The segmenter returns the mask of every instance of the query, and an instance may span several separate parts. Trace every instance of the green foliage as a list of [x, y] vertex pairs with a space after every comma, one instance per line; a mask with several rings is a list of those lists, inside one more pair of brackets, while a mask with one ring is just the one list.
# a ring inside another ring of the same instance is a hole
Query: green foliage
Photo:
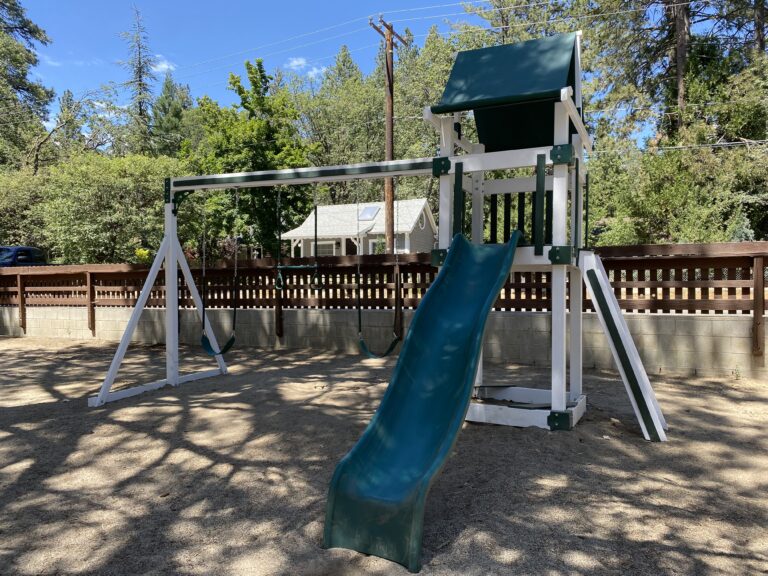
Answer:
[[[675, 3], [658, 0], [630, 9], [622, 0], [571, 0], [546, 4], [493, 0], [465, 7], [473, 23], [457, 23], [450, 34], [440, 34], [435, 26], [419, 45], [407, 29], [402, 34], [409, 42], [397, 47], [395, 63], [395, 158], [431, 157], [438, 151], [438, 135], [422, 118], [423, 109], [440, 99], [456, 51], [512, 42], [583, 28], [584, 113], [596, 136], [596, 149], [587, 161], [591, 177], [590, 233], [593, 244], [618, 244], [768, 239], [768, 59], [758, 33], [761, 18], [751, 0]], [[168, 73], [157, 98], [153, 98], [154, 58], [140, 13], [136, 10], [131, 30], [123, 35], [129, 49], [127, 86], [132, 97], [128, 110], [121, 106], [116, 84], [75, 98], [69, 90], [62, 93], [53, 127], [42, 124], [53, 93], [29, 77], [37, 59], [36, 46], [50, 42], [44, 31], [27, 19], [18, 0], [0, 0], [0, 100], [10, 121], [0, 122], [0, 242], [44, 246], [61, 262], [146, 261], [159, 244], [162, 230], [162, 179], [167, 176], [263, 170], [383, 160], [384, 156], [385, 73], [383, 43], [371, 74], [364, 74], [345, 45], [328, 68], [308, 74], [268, 73], [261, 60], [246, 62], [244, 78], [231, 73], [228, 86], [238, 97], [237, 105], [223, 106], [205, 95], [193, 103], [188, 87], [177, 84]], [[179, 235], [189, 257], [199, 257], [204, 227], [208, 259], [234, 256], [235, 240], [275, 253], [278, 226], [284, 231], [297, 225], [310, 212], [315, 197], [321, 204], [379, 200], [384, 196], [382, 179], [280, 188], [282, 206], [278, 217], [278, 189], [229, 190], [194, 194], [181, 206]], [[437, 213], [437, 180], [413, 177], [396, 179], [397, 198], [427, 197]], [[476, 137], [472, 117], [464, 117], [461, 128], [468, 139]], [[695, 23], [692, 29], [678, 29], [680, 10]], [[678, 71], [677, 46], [685, 48], [683, 67]], [[737, 147], [710, 147], [729, 142], [749, 144]]]
[[180, 85], [174, 82], [171, 73], [167, 72], [161, 93], [155, 101], [152, 107], [152, 139], [154, 143], [154, 149], [159, 155], [176, 156], [181, 152], [182, 143], [187, 137], [184, 120], [185, 112], [191, 109], [193, 104], [189, 91], [189, 87]]
[[[265, 71], [261, 60], [246, 63], [248, 86], [236, 75], [230, 75], [230, 87], [241, 97], [239, 106], [223, 108], [208, 97], [200, 98], [195, 118], [202, 128], [203, 134], [196, 148], [186, 148], [186, 157], [193, 171], [200, 173], [238, 172], [299, 167], [308, 165], [308, 146], [301, 140], [296, 124], [298, 114], [292, 98], [286, 89], [278, 85]], [[265, 246], [270, 253], [276, 253], [278, 224], [276, 191], [271, 189], [258, 189], [241, 193], [236, 215], [231, 192], [218, 191], [208, 194], [204, 209], [209, 224], [207, 232], [212, 242], [235, 235], [243, 236], [245, 243]], [[309, 210], [310, 197], [307, 191], [293, 187], [282, 190], [282, 226], [284, 230], [294, 226]]]
[[186, 171], [181, 161], [165, 157], [152, 158], [139, 155], [112, 158], [93, 153], [76, 156], [36, 178], [35, 184], [40, 191], [42, 201], [38, 207], [44, 230], [45, 244], [58, 261], [69, 263], [138, 262], [137, 248], [155, 250], [159, 246], [163, 232], [163, 206], [162, 183], [165, 177], [183, 175]]
[[0, 93], [3, 120], [0, 124], [0, 167], [19, 168], [26, 162], [26, 153], [31, 142], [43, 132], [42, 122], [46, 117], [46, 108], [53, 96], [53, 92], [31, 78], [30, 70], [39, 63], [35, 48], [36, 44], [47, 45], [50, 41], [45, 31], [28, 19], [23, 8], [18, 0], [1, 0], [0, 5]]
[[39, 212], [39, 206], [44, 196], [44, 192], [40, 186], [41, 178], [35, 178], [29, 169], [0, 173], [0, 245], [22, 245], [45, 246], [43, 221]]

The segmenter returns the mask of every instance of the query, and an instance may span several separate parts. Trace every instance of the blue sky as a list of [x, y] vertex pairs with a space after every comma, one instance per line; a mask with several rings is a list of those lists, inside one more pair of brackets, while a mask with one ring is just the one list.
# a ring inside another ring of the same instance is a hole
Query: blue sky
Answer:
[[58, 96], [67, 88], [77, 95], [112, 81], [125, 81], [126, 71], [117, 63], [127, 57], [127, 46], [119, 33], [131, 27], [134, 5], [141, 11], [149, 37], [149, 44], [158, 61], [158, 76], [161, 81], [166, 69], [172, 70], [175, 79], [190, 86], [194, 98], [207, 94], [225, 105], [234, 101], [226, 87], [229, 72], [242, 73], [244, 60], [263, 57], [268, 70], [280, 67], [293, 69], [303, 74], [315, 74], [330, 64], [341, 46], [346, 43], [359, 65], [367, 72], [371, 69], [380, 37], [368, 24], [368, 16], [383, 14], [399, 32], [410, 26], [420, 45], [430, 26], [436, 24], [444, 31], [449, 30], [450, 22], [466, 21], [461, 3], [449, 0], [343, 0], [321, 2], [304, 0], [277, 2], [240, 1], [205, 2], [198, 0], [24, 0], [23, 4], [30, 18], [46, 30], [52, 40], [51, 44], [39, 48], [40, 63], [34, 72], [44, 84], [55, 89]]

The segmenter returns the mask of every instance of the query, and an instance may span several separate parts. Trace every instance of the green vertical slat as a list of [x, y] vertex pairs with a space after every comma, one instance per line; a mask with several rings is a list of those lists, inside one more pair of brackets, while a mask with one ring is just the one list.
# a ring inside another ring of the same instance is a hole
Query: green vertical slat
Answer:
[[490, 198], [491, 205], [490, 208], [490, 243], [495, 244], [498, 242], [498, 200], [497, 195], [491, 195]]
[[465, 199], [463, 185], [463, 163], [459, 162], [455, 165], [454, 200], [453, 225], [453, 236], [463, 232], [464, 207]]
[[546, 158], [544, 154], [537, 155], [536, 178], [536, 190], [534, 196], [533, 229], [534, 255], [543, 255], [544, 237], [544, 223], [545, 213], [544, 215], [545, 187], [546, 182], [545, 178]]
[[659, 433], [654, 423], [648, 406], [642, 393], [639, 381], [632, 367], [628, 353], [621, 338], [617, 325], [612, 315], [595, 270], [587, 270], [587, 275], [595, 300], [601, 311], [611, 339], [618, 354], [620, 363], [627, 378], [631, 392], [634, 398], [642, 419], [651, 441], [660, 442]]
[[552, 237], [553, 233], [552, 229], [553, 215], [553, 190], [547, 190], [545, 196], [546, 201], [545, 208], [545, 224], [544, 243], [552, 245]]
[[504, 229], [503, 234], [503, 240], [505, 243], [509, 241], [511, 234], [511, 201], [512, 199], [510, 194], [505, 194], [504, 197], [503, 224]]
[[590, 234], [589, 231], [589, 190], [590, 176], [588, 172], [585, 177], [585, 219], [584, 242], [584, 247], [588, 249], [589, 247]]
[[517, 196], [517, 228], [521, 235], [521, 246], [525, 241], [525, 194], [520, 192]]
[[574, 214], [576, 219], [574, 228], [575, 232], [572, 244], [578, 248], [581, 241], [581, 219], [579, 216], [578, 208], [580, 204], [581, 195], [580, 172], [579, 158], [575, 158], [575, 176], [574, 199], [575, 207]]

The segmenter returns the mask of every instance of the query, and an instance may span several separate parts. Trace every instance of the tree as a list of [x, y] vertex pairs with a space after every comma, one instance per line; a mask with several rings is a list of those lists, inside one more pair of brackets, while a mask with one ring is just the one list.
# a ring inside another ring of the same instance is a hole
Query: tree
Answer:
[[3, 64], [0, 68], [0, 116], [3, 120], [0, 124], [0, 166], [18, 167], [22, 164], [29, 142], [42, 132], [42, 122], [46, 117], [46, 108], [53, 96], [52, 91], [30, 78], [30, 69], [38, 64], [38, 57], [35, 48], [36, 44], [47, 45], [50, 41], [44, 30], [27, 18], [25, 11], [18, 0], [1, 0], [0, 5], [0, 60]]
[[[306, 166], [308, 148], [301, 139], [296, 124], [298, 116], [290, 94], [265, 72], [261, 59], [254, 62], [246, 62], [247, 85], [238, 75], [230, 74], [230, 88], [241, 98], [238, 105], [224, 108], [208, 97], [201, 98], [194, 114], [203, 130], [204, 135], [196, 148], [188, 148], [186, 155], [192, 169], [198, 173], [218, 173], [278, 169]], [[241, 195], [236, 216], [232, 191], [211, 193], [207, 197], [205, 211], [208, 215], [208, 236], [213, 239], [230, 237], [233, 233], [244, 237], [246, 242], [266, 247], [268, 251], [275, 253], [277, 246], [277, 194], [275, 189], [258, 189]], [[283, 228], [292, 226], [309, 211], [309, 196], [306, 191], [292, 187], [282, 190], [282, 210]]]
[[152, 107], [153, 122], [152, 127], [152, 138], [154, 142], [154, 148], [157, 153], [172, 156], [177, 155], [181, 150], [181, 146], [185, 136], [184, 114], [193, 106], [188, 87], [175, 83], [169, 70], [165, 77], [161, 93], [155, 101]]
[[148, 37], [140, 11], [134, 6], [134, 21], [130, 31], [121, 33], [121, 37], [127, 42], [129, 50], [129, 59], [120, 63], [129, 73], [131, 78], [123, 83], [123, 87], [127, 88], [131, 94], [130, 115], [130, 138], [129, 149], [134, 152], [141, 153], [148, 153], [152, 150], [151, 129], [152, 85], [156, 80], [153, 69], [156, 64], [156, 59], [149, 48]]
[[[92, 152], [78, 155], [36, 177], [34, 184], [43, 199], [38, 209], [43, 226], [46, 244], [57, 261], [64, 263], [100, 263], [135, 262], [139, 259], [137, 249], [157, 250], [163, 234], [163, 206], [162, 183], [165, 177], [184, 175], [188, 172], [179, 160], [163, 157], [155, 158], [139, 155], [111, 157]], [[184, 239], [187, 232], [182, 226], [180, 236]]]

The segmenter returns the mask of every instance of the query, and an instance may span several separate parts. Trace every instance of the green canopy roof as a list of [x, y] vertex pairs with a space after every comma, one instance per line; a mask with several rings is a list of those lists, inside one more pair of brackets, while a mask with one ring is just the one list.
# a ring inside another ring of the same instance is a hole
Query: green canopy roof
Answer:
[[431, 108], [433, 113], [445, 113], [463, 111], [484, 107], [559, 98], [560, 89], [574, 84], [576, 33], [568, 33], [519, 43], [459, 52], [440, 102]]

